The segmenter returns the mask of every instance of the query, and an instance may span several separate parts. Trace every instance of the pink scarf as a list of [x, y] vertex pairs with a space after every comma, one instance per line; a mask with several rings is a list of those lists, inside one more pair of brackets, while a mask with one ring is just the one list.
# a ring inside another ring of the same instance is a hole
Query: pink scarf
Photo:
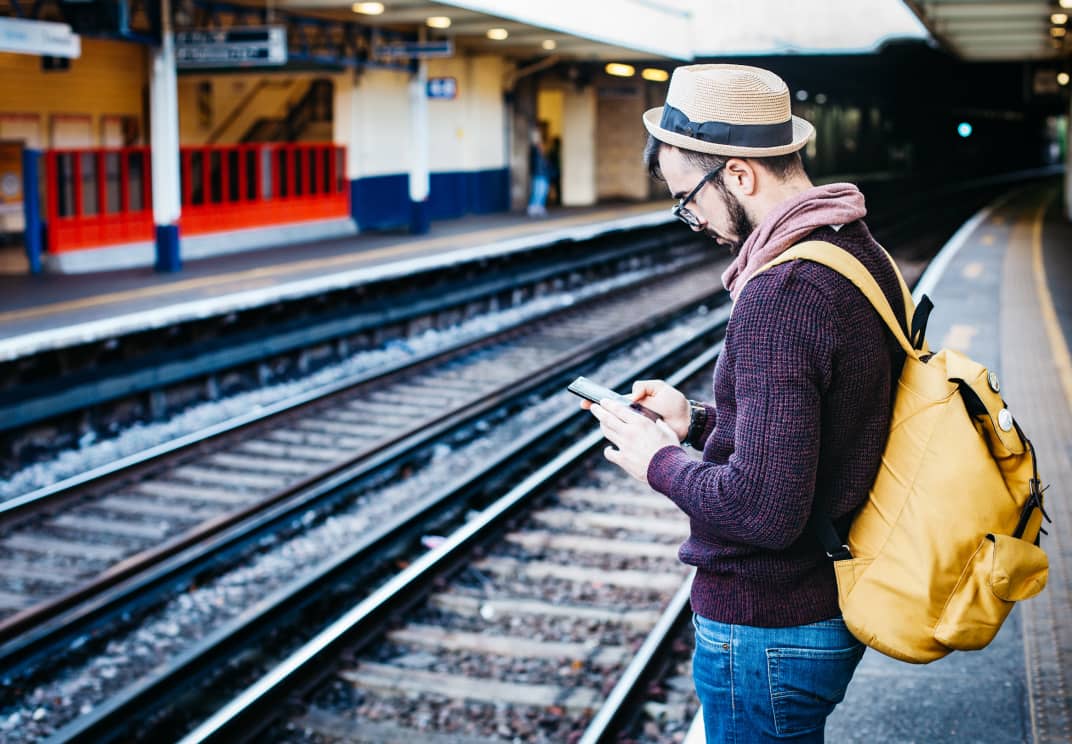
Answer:
[[848, 224], [866, 216], [864, 197], [855, 185], [847, 183], [834, 183], [809, 189], [784, 202], [768, 215], [746, 240], [733, 262], [722, 276], [722, 281], [734, 301], [754, 272], [821, 226]]

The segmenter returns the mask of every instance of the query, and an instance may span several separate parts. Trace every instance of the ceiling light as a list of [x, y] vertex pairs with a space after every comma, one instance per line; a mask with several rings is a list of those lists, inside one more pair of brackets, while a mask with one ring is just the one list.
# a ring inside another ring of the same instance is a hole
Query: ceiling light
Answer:
[[556, 49], [557, 45], [556, 41], [552, 39], [547, 39], [543, 41], [541, 45], [544, 50], [551, 51]]
[[1066, 72], [1060, 72], [1057, 76], [1057, 81], [1059, 85], [1063, 86], [1067, 86], [1070, 81], [1070, 75]]
[[644, 68], [641, 73], [641, 78], [654, 82], [666, 82], [669, 78], [669, 73], [665, 70], [657, 68]]
[[383, 3], [377, 2], [357, 2], [352, 5], [352, 9], [354, 13], [369, 15], [379, 15], [383, 13], [385, 9]]
[[1072, 8], [1072, 0], [1060, 0], [1059, 5], [1063, 8], [1068, 9]]
[[827, 103], [827, 96], [823, 93], [818, 93], [815, 97], [815, 102], [821, 105]]
[[509, 34], [506, 28], [491, 28], [486, 33], [487, 38], [494, 40], [504, 40], [508, 38]]
[[1064, 13], [1053, 13], [1050, 18], [1052, 24], [1057, 25], [1064, 25], [1068, 20], [1068, 15]]
[[808, 91], [802, 89], [797, 91], [795, 96], [797, 100], [801, 102], [806, 102], [809, 97]]
[[630, 77], [635, 74], [635, 68], [631, 65], [619, 63], [608, 63], [605, 67], [605, 72], [611, 76]]
[[451, 27], [451, 18], [444, 16], [434, 16], [426, 18], [426, 25], [431, 28], [440, 29], [445, 29]]
[[1054, 27], [1050, 29], [1052, 37], [1059, 38], [1066, 36], [1066, 29], [1062, 27]]

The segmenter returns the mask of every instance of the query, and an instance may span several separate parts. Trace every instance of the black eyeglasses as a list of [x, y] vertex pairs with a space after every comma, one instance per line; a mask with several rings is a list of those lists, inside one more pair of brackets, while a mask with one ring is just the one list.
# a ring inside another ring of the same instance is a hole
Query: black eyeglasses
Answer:
[[710, 181], [721, 171], [725, 164], [717, 167], [705, 175], [702, 179], [689, 194], [680, 200], [672, 208], [672, 214], [677, 218], [693, 229], [700, 227], [702, 221], [686, 207], [694, 198], [704, 185]]

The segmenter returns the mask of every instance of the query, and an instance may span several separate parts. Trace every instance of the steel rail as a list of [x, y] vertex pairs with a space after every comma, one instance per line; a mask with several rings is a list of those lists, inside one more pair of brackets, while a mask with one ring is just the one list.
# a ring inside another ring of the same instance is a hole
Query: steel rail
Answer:
[[664, 653], [681, 629], [682, 625], [689, 615], [690, 605], [690, 593], [695, 570], [693, 570], [675, 594], [655, 625], [579, 740], [577, 744], [600, 744], [610, 741], [623, 728], [629, 717], [637, 713], [636, 700], [642, 696], [655, 668], [664, 661]]

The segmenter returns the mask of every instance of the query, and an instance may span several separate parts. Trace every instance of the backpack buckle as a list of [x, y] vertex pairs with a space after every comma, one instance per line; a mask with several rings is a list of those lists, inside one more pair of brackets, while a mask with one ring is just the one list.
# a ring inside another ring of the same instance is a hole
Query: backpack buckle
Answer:
[[840, 548], [832, 552], [830, 551], [826, 551], [827, 557], [835, 561], [852, 559], [853, 557], [849, 548], [846, 544], [842, 544]]

